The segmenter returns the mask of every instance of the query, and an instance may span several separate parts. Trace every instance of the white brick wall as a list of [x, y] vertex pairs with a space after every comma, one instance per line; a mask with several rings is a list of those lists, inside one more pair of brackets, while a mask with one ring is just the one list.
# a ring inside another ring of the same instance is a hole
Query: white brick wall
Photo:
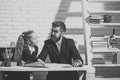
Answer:
[[[48, 34], [51, 27], [51, 23], [55, 20], [56, 16], [56, 15], [60, 13], [61, 17], [60, 18], [65, 17], [66, 21], [65, 19], [64, 21], [68, 27], [69, 28], [79, 28], [79, 25], [81, 29], [81, 23], [79, 23], [81, 18], [81, 16], [80, 16], [75, 17], [77, 16], [73, 13], [75, 12], [79, 12], [82, 10], [76, 9], [76, 7], [81, 8], [81, 2], [80, 0], [76, 1], [68, 0], [0, 0], [0, 46], [2, 47], [9, 46], [12, 41], [14, 41], [16, 42], [19, 35], [24, 31], [31, 30], [33, 30], [38, 34], [39, 38], [40, 36], [39, 41], [42, 46], [44, 40], [48, 37]], [[64, 11], [66, 9], [69, 11]], [[68, 12], [74, 12], [72, 13], [68, 14], [70, 13]], [[69, 7], [67, 6], [65, 5], [69, 5]], [[77, 21], [75, 24], [76, 19]], [[57, 19], [60, 20], [59, 18]], [[64, 6], [61, 6], [62, 5]]]
[[39, 38], [40, 36], [39, 41], [42, 42], [47, 38], [47, 33], [48, 35], [49, 30], [51, 27], [51, 22], [53, 22], [55, 17], [55, 13], [56, 14], [59, 7], [59, 4], [61, 0], [48, 0], [50, 1], [46, 0], [0, 0], [0, 46], [9, 46], [10, 42], [15, 41], [15, 43], [17, 39], [20, 34], [24, 31], [31, 30], [33, 30], [38, 34]]

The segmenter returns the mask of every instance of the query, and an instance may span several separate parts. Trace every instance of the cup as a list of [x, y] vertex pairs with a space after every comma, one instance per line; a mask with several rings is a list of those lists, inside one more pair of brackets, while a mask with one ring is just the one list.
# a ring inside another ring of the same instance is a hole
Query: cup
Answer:
[[3, 66], [3, 61], [0, 61], [0, 66]]
[[108, 14], [103, 15], [104, 18], [103, 19], [105, 23], [107, 23], [111, 22], [112, 18], [112, 15]]
[[13, 62], [12, 60], [11, 65], [12, 66], [17, 66], [17, 62]]
[[9, 59], [5, 59], [3, 63], [3, 66], [11, 66], [11, 60]]

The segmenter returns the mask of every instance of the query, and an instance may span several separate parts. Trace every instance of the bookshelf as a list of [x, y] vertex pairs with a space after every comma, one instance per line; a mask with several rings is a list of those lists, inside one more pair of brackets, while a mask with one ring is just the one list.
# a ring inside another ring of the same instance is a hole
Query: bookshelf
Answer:
[[[113, 52], [120, 53], [120, 50], [115, 48], [114, 49], [110, 49], [104, 48], [106, 49], [100, 48], [102, 49], [97, 48], [93, 49], [93, 45], [92, 47], [91, 42], [96, 41], [94, 42], [104, 43], [104, 41], [99, 41], [95, 40], [95, 36], [93, 39], [91, 36], [91, 30], [92, 26], [113, 26], [117, 27], [115, 26], [120, 26], [120, 23], [116, 22], [111, 22], [111, 18], [106, 14], [119, 14], [120, 12], [119, 10], [93, 10], [95, 9], [91, 10], [90, 7], [89, 3], [90, 4], [93, 3], [91, 4], [100, 3], [98, 2], [103, 3], [107, 3], [120, 2], [120, 0], [82, 0], [82, 4], [83, 20], [84, 31], [85, 37], [84, 37], [86, 48], [86, 57], [87, 55], [86, 60], [87, 65], [92, 65], [93, 56], [94, 54], [92, 53], [99, 52], [103, 52], [101, 53], [106, 52]], [[108, 16], [109, 18], [109, 20], [107, 21], [105, 21], [105, 17], [100, 15], [102, 14], [103, 16], [103, 14]], [[101, 37], [102, 40], [104, 40], [105, 37]], [[119, 36], [115, 36], [118, 38], [120, 38]], [[90, 21], [91, 18], [91, 23]], [[97, 17], [96, 15], [97, 13]], [[92, 15], [92, 19], [91, 17]]]

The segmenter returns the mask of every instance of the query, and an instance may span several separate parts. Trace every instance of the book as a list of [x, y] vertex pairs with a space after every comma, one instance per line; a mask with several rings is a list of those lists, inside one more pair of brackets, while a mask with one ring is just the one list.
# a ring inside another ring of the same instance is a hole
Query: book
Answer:
[[22, 66], [27, 67], [45, 67], [45, 65], [38, 62], [33, 62], [35, 63], [27, 63], [24, 65]]
[[48, 68], [69, 68], [73, 66], [69, 64], [65, 64], [55, 63], [48, 63], [42, 64], [38, 62], [33, 62], [35, 63], [28, 63], [23, 66], [26, 67], [35, 67]]

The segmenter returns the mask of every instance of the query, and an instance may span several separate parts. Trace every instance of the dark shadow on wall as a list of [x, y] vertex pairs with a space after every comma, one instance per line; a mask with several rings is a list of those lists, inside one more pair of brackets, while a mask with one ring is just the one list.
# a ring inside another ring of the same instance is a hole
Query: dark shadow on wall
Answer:
[[[66, 18], [69, 17], [82, 17], [82, 12], [69, 12], [70, 7], [73, 1], [74, 2], [81, 2], [81, 0], [61, 0], [61, 2], [57, 13], [55, 17], [55, 20], [53, 21], [60, 21], [65, 22]], [[66, 34], [72, 34], [70, 33], [75, 34], [83, 34], [83, 29], [79, 28], [68, 29], [67, 27], [67, 31]], [[81, 22], [80, 24], [82, 24]]]
[[65, 22], [66, 18], [69, 17], [78, 17], [82, 16], [81, 12], [68, 12], [70, 7], [71, 3], [77, 1], [78, 2], [82, 0], [61, 0], [61, 2], [57, 13], [55, 19], [55, 21], [59, 21], [57, 20]]

